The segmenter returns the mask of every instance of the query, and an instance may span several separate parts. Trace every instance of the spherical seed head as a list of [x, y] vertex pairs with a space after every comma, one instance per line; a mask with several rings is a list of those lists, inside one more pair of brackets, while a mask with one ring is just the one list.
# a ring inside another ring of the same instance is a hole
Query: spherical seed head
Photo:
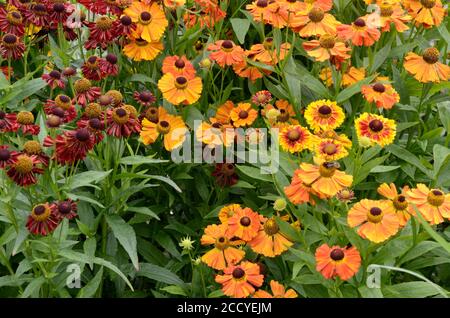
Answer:
[[31, 172], [33, 169], [33, 160], [27, 155], [20, 155], [17, 159], [16, 163], [14, 165], [15, 169], [21, 174], [25, 174]]
[[442, 205], [443, 204], [445, 200], [445, 196], [443, 192], [441, 190], [437, 189], [432, 189], [429, 193], [427, 197], [427, 201], [432, 205], [437, 207]]
[[338, 248], [334, 249], [330, 252], [330, 258], [335, 261], [339, 261], [343, 259], [344, 259], [345, 255], [342, 249]]
[[17, 116], [17, 122], [22, 125], [29, 125], [33, 124], [35, 119], [33, 114], [31, 112], [27, 111], [20, 111]]
[[184, 63], [183, 59], [179, 58], [181, 59], [177, 59], [175, 62], [175, 66], [180, 69], [184, 68], [185, 66], [185, 61]]
[[77, 93], [84, 93], [88, 91], [92, 86], [91, 81], [85, 78], [82, 78], [74, 82], [74, 89], [76, 92]]
[[381, 83], [377, 83], [372, 86], [373, 90], [380, 93], [384, 93], [386, 89], [384, 85]]
[[241, 267], [237, 267], [233, 270], [232, 274], [233, 278], [238, 279], [240, 279], [244, 277], [245, 276], [245, 272]]
[[434, 0], [420, 0], [421, 5], [428, 9], [432, 9], [436, 5], [436, 1]]
[[113, 106], [117, 106], [122, 103], [123, 99], [123, 97], [122, 93], [116, 90], [111, 90], [107, 92], [106, 95], [111, 97], [112, 99]]
[[59, 107], [54, 107], [52, 111], [52, 114], [59, 117], [63, 119], [65, 117], [65, 113], [64, 109], [63, 109]]
[[258, 0], [256, 4], [258, 7], [263, 8], [268, 6], [268, 1], [266, 0]]
[[251, 222], [251, 219], [249, 217], [245, 216], [240, 219], [240, 224], [245, 227], [246, 227], [250, 226]]
[[49, 74], [49, 76], [53, 78], [54, 79], [59, 79], [61, 78], [61, 74], [60, 72], [56, 70], [52, 70]]
[[325, 15], [325, 13], [323, 9], [319, 7], [313, 7], [308, 14], [309, 19], [313, 22], [316, 23], [322, 21]]
[[85, 114], [90, 118], [95, 118], [99, 117], [102, 113], [102, 108], [100, 104], [96, 103], [91, 103], [86, 106], [84, 113]]
[[0, 161], [6, 161], [10, 159], [11, 158], [11, 154], [9, 150], [7, 149], [0, 149]]
[[359, 18], [354, 21], [354, 25], [358, 27], [365, 27], [366, 25], [366, 23], [364, 19], [360, 18]]
[[7, 34], [5, 35], [4, 35], [2, 40], [5, 44], [10, 45], [11, 45], [15, 44], [18, 40], [17, 36], [16, 36], [12, 34]]
[[97, 28], [103, 31], [106, 31], [111, 29], [113, 24], [113, 20], [106, 16], [101, 16], [103, 17], [99, 17], [96, 21], [96, 24]]
[[294, 129], [290, 130], [287, 134], [287, 138], [291, 141], [293, 142], [299, 140], [300, 138], [300, 134], [298, 130], [297, 129]]
[[72, 67], [67, 67], [63, 70], [62, 74], [66, 77], [70, 77], [75, 75], [76, 73], [76, 69]]
[[233, 42], [229, 40], [226, 40], [222, 42], [222, 48], [223, 48], [227, 50], [229, 50], [233, 48]]
[[329, 117], [330, 116], [332, 112], [332, 108], [330, 106], [326, 105], [323, 105], [318, 108], [318, 113], [319, 111], [320, 116], [327, 117]]
[[440, 53], [439, 53], [438, 49], [437, 49], [433, 47], [426, 49], [423, 54], [423, 59], [429, 64], [434, 64], [438, 62]]
[[81, 142], [85, 142], [89, 140], [90, 139], [90, 135], [89, 131], [85, 128], [81, 128], [77, 130], [75, 134], [76, 139], [80, 141]]
[[324, 153], [328, 154], [326, 155], [331, 155], [336, 154], [337, 150], [337, 146], [333, 143], [330, 143], [326, 144], [323, 148]]
[[129, 16], [125, 16], [125, 15], [121, 17], [120, 20], [122, 25], [126, 26], [130, 26], [132, 24], [132, 20]]
[[122, 107], [128, 112], [126, 113], [133, 115], [131, 116], [137, 117], [137, 113], [138, 115], [136, 108], [134, 106], [127, 104]]
[[279, 198], [277, 199], [276, 199], [273, 206], [275, 211], [282, 211], [287, 207], [287, 203], [285, 199], [283, 198]]
[[108, 106], [112, 104], [113, 98], [111, 96], [107, 95], [103, 95], [101, 96], [100, 96], [98, 101], [101, 106]]
[[320, 46], [324, 48], [329, 49], [333, 48], [335, 45], [335, 37], [331, 35], [325, 34], [321, 36], [319, 40], [320, 44]]
[[377, 119], [375, 119], [371, 121], [370, 120], [369, 127], [373, 132], [379, 132], [383, 130], [384, 126], [381, 120]]
[[319, 172], [321, 176], [321, 177], [328, 178], [332, 177], [337, 169], [338, 167], [337, 163], [331, 162], [325, 162], [319, 166]]
[[65, 11], [65, 7], [63, 3], [54, 3], [53, 6], [53, 10], [58, 13], [61, 13]]
[[264, 225], [264, 230], [267, 235], [272, 236], [278, 233], [279, 231], [279, 227], [277, 223], [274, 219], [270, 219], [266, 221]]
[[186, 77], [182, 76], [180, 76], [176, 78], [175, 82], [175, 86], [179, 89], [183, 89], [187, 87], [188, 83]]
[[157, 123], [159, 118], [158, 109], [157, 107], [149, 107], [145, 113], [144, 116], [150, 121], [154, 123]]
[[96, 63], [98, 59], [96, 56], [90, 56], [87, 61], [89, 64], [96, 64]]
[[36, 155], [42, 152], [42, 148], [39, 142], [38, 141], [30, 140], [31, 141], [27, 141], [24, 145], [24, 151], [29, 155]]
[[400, 194], [393, 200], [393, 204], [396, 209], [399, 210], [405, 210], [408, 206], [408, 201], [407, 203], [406, 198], [404, 195]]
[[91, 129], [99, 130], [103, 129], [103, 124], [100, 120], [99, 118], [91, 118], [89, 121], [89, 127], [93, 128]]
[[240, 119], [244, 119], [248, 118], [249, 114], [247, 111], [243, 110], [241, 110], [238, 115]]
[[107, 53], [106, 60], [111, 64], [117, 64], [118, 60], [117, 56], [111, 53], [109, 53], [108, 55]]
[[62, 119], [58, 116], [54, 115], [50, 114], [52, 115], [48, 115], [47, 120], [46, 122], [48, 127], [52, 128], [56, 128], [60, 126], [62, 122]]
[[72, 104], [71, 101], [71, 99], [66, 95], [59, 94], [55, 99], [55, 102], [56, 106], [61, 108], [65, 110], [69, 109]]
[[167, 134], [170, 130], [170, 123], [164, 120], [163, 120], [158, 123], [157, 128], [158, 132], [162, 134]]
[[58, 205], [58, 210], [61, 214], [65, 215], [69, 214], [72, 210], [72, 206], [71, 206], [70, 202], [64, 201], [65, 202], [60, 202]]

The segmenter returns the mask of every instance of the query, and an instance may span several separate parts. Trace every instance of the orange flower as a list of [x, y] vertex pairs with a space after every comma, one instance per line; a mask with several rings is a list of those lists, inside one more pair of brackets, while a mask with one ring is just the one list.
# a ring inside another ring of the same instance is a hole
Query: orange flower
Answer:
[[393, 87], [389, 84], [384, 84], [380, 82], [371, 85], [362, 85], [361, 91], [364, 97], [368, 102], [376, 104], [377, 108], [390, 109], [397, 103], [400, 101], [400, 96]]
[[377, 200], [379, 201], [364, 199], [357, 203], [349, 210], [347, 218], [348, 225], [353, 228], [358, 227], [358, 233], [362, 238], [366, 238], [375, 243], [381, 243], [397, 233], [399, 229], [399, 220], [390, 201], [386, 200]]
[[212, 125], [206, 122], [202, 122], [197, 128], [196, 133], [196, 138], [203, 143], [210, 147], [215, 147], [223, 145], [230, 146], [234, 139], [235, 133], [233, 126], [229, 125], [223, 125], [218, 122], [214, 122]]
[[[342, 76], [341, 86], [343, 87], [347, 87], [356, 83], [364, 79], [365, 77], [365, 69], [363, 68], [356, 68], [352, 66], [345, 70], [345, 72]], [[328, 67], [324, 67], [321, 71], [319, 75], [320, 79], [325, 82], [325, 84], [329, 87], [333, 85], [332, 70]]]
[[255, 287], [259, 287], [263, 284], [264, 276], [260, 273], [260, 269], [259, 265], [244, 260], [241, 264], [234, 266], [232, 265], [226, 268], [223, 275], [217, 275], [215, 279], [216, 283], [222, 284], [222, 290], [225, 295], [232, 297], [239, 298], [243, 298], [247, 297], [255, 292]]
[[242, 208], [241, 207], [239, 204], [231, 204], [224, 206], [219, 212], [218, 216], [220, 221], [225, 224], [227, 223], [229, 218], [230, 218], [234, 215], [236, 211], [237, 211]]
[[360, 117], [355, 120], [355, 126], [357, 134], [359, 141], [363, 137], [369, 138], [372, 143], [376, 143], [383, 147], [390, 144], [394, 141], [396, 134], [396, 125], [394, 120], [388, 119], [380, 115], [373, 114], [367, 113], [363, 113]]
[[160, 40], [165, 30], [168, 25], [168, 22], [165, 16], [164, 12], [156, 2], [154, 2], [151, 4], [145, 4], [141, 2], [137, 1], [133, 1], [131, 5], [124, 10], [124, 14], [130, 17], [133, 22], [137, 24], [137, 28], [136, 31], [142, 39], [148, 42], [156, 42]]
[[311, 146], [312, 135], [308, 130], [300, 125], [291, 125], [285, 127], [281, 129], [279, 136], [280, 144], [283, 150], [293, 153], [299, 152], [310, 148]]
[[273, 17], [274, 11], [278, 10], [278, 4], [270, 1], [268, 0], [256, 0], [246, 6], [246, 8], [250, 13], [253, 17], [254, 21], [259, 22], [271, 23]]
[[297, 174], [299, 178], [305, 185], [310, 186], [314, 191], [323, 195], [323, 196], [330, 197], [334, 196], [339, 191], [345, 188], [350, 187], [353, 181], [353, 176], [347, 174], [337, 169], [339, 168], [339, 164], [335, 162], [325, 162], [319, 166], [306, 163], [301, 163]]
[[143, 39], [138, 37], [134, 32], [130, 37], [130, 42], [124, 46], [123, 51], [125, 55], [133, 60], [138, 62], [143, 60], [148, 61], [154, 60], [161, 52], [164, 48], [163, 43], [159, 42], [149, 42]]
[[170, 73], [174, 76], [183, 76], [189, 79], [194, 78], [196, 74], [196, 70], [190, 61], [184, 56], [180, 57], [176, 55], [174, 56], [168, 56], [163, 60], [162, 71], [163, 74]]
[[183, 104], [188, 105], [192, 104], [198, 101], [201, 95], [203, 86], [202, 81], [200, 77], [187, 78], [183, 76], [175, 76], [170, 73], [166, 73], [158, 82], [158, 87], [161, 91], [165, 99], [171, 103], [175, 105]]
[[313, 146], [315, 157], [322, 162], [326, 162], [335, 161], [343, 158], [348, 156], [348, 152], [342, 143], [335, 139], [328, 139], [317, 138], [318, 140], [313, 142], [314, 146]]
[[379, 186], [377, 190], [379, 194], [386, 198], [390, 200], [396, 214], [399, 219], [400, 227], [404, 227], [414, 212], [412, 208], [409, 204], [405, 194], [409, 188], [407, 187], [404, 188], [401, 194], [398, 193], [396, 187], [394, 183], [386, 184], [388, 183], [384, 183]]
[[229, 124], [231, 123], [231, 119], [230, 115], [231, 111], [235, 106], [233, 102], [229, 100], [222, 105], [217, 109], [215, 117], [211, 118], [210, 117], [211, 122], [216, 122], [216, 121], [222, 124]]
[[341, 144], [347, 149], [351, 149], [353, 145], [351, 140], [344, 134], [338, 134], [333, 130], [329, 130], [325, 131], [321, 131], [317, 133], [316, 133], [315, 137], [317, 137], [323, 139], [332, 139]]
[[160, 135], [164, 135], [164, 146], [166, 150], [171, 151], [181, 146], [186, 137], [187, 129], [185, 124], [181, 117], [168, 114], [160, 106], [158, 117], [151, 121], [146, 118], [142, 119], [142, 128], [140, 133], [141, 141], [146, 145], [154, 143]]
[[263, 217], [249, 208], [244, 208], [236, 210], [232, 217], [228, 219], [228, 233], [231, 237], [235, 236], [245, 241], [249, 241], [258, 235], [258, 233], [261, 228], [261, 222], [263, 221]]
[[202, 261], [211, 267], [217, 270], [222, 270], [231, 265], [233, 265], [241, 261], [245, 255], [244, 251], [235, 247], [244, 242], [237, 240], [232, 240], [232, 238], [226, 234], [227, 225], [223, 224], [217, 225], [213, 224], [205, 228], [205, 234], [201, 238], [201, 245], [214, 245], [214, 248], [202, 256]]
[[264, 74], [269, 74], [272, 72], [258, 67], [250, 64], [248, 60], [255, 61], [254, 56], [249, 55], [249, 51], [245, 51], [244, 55], [248, 57], [242, 61], [234, 65], [233, 66], [233, 71], [239, 76], [243, 78], [248, 78], [250, 81], [255, 82], [256, 80], [264, 77]]
[[254, 293], [253, 298], [297, 298], [298, 296], [296, 292], [292, 289], [290, 289], [286, 291], [285, 287], [276, 281], [271, 279], [270, 284], [272, 294], [263, 290], [259, 290]]
[[333, 0], [304, 0], [304, 4], [305, 3], [309, 5], [314, 5], [314, 6], [322, 8], [324, 11], [328, 11], [332, 9], [333, 4]]
[[307, 52], [308, 55], [316, 59], [316, 61], [323, 62], [330, 59], [331, 57], [335, 57], [341, 60], [349, 59], [351, 56], [347, 53], [351, 51], [351, 49], [346, 47], [346, 45], [342, 42], [336, 41], [336, 36], [332, 35], [325, 34], [321, 36], [319, 40], [315, 40], [309, 41], [303, 43], [303, 47]]
[[396, 30], [401, 33], [409, 29], [409, 27], [405, 24], [411, 21], [412, 18], [409, 14], [408, 16], [399, 4], [395, 4], [383, 3], [380, 7], [380, 26], [382, 32], [389, 32], [393, 23]]
[[416, 24], [423, 24], [426, 29], [433, 26], [439, 26], [442, 22], [446, 14], [446, 10], [443, 6], [441, 0], [416, 0], [414, 1], [407, 1], [410, 13], [416, 22]]
[[294, 173], [292, 180], [289, 186], [285, 187], [284, 190], [285, 194], [288, 198], [293, 204], [298, 204], [309, 203], [312, 205], [316, 205], [312, 195], [314, 195], [320, 198], [326, 198], [321, 194], [316, 192], [309, 186], [305, 185], [298, 175], [302, 172], [298, 168]]
[[445, 217], [446, 218], [450, 219], [450, 194], [445, 194], [442, 190], [438, 189], [429, 189], [426, 185], [422, 184], [417, 184], [416, 188], [411, 190], [406, 193], [408, 201], [413, 204], [415, 204], [417, 208], [427, 221], [432, 224], [439, 224], [443, 222]]
[[280, 255], [293, 245], [293, 242], [289, 241], [280, 231], [279, 227], [275, 219], [271, 218], [265, 222], [260, 230], [256, 236], [248, 243], [251, 248], [257, 253], [261, 254], [267, 257], [274, 257]]
[[252, 56], [252, 59], [259, 62], [269, 65], [274, 65], [283, 60], [286, 56], [291, 46], [289, 43], [284, 43], [280, 45], [280, 52], [276, 51], [273, 42], [273, 38], [269, 37], [270, 38], [266, 38], [263, 44], [255, 44], [251, 46], [250, 50], [246, 52], [246, 56]]
[[311, 128], [312, 129], [317, 132], [323, 130], [333, 130], [341, 126], [344, 121], [345, 117], [343, 109], [336, 104], [338, 103], [328, 100], [319, 100], [309, 104], [306, 109], [304, 115], [306, 121]]
[[251, 125], [256, 119], [258, 116], [258, 112], [254, 109], [252, 107], [250, 103], [239, 103], [231, 110], [230, 117], [231, 119], [234, 127], [238, 127], [247, 126]]
[[370, 46], [379, 40], [381, 33], [377, 28], [373, 27], [367, 25], [366, 17], [361, 17], [356, 20], [350, 25], [343, 24], [337, 27], [337, 32], [338, 36], [346, 40], [351, 40], [354, 45], [359, 46]]
[[405, 59], [404, 66], [407, 71], [411, 74], [419, 81], [423, 83], [432, 82], [436, 83], [442, 81], [447, 81], [450, 77], [450, 66], [443, 64], [439, 62], [439, 52], [436, 48], [432, 47], [425, 50], [422, 56], [420, 56], [412, 52], [408, 53]]
[[226, 66], [235, 65], [243, 62], [245, 58], [243, 49], [230, 40], [218, 40], [213, 44], [209, 44], [208, 51], [211, 51], [210, 59], [215, 61], [222, 68]]
[[335, 35], [337, 28], [341, 23], [336, 20], [334, 16], [328, 13], [322, 8], [320, 6], [312, 5], [307, 5], [305, 10], [298, 12], [291, 22], [290, 27], [296, 31], [298, 30], [301, 37], [321, 36], [326, 34]]
[[[267, 118], [272, 126], [281, 128], [290, 125], [299, 125], [298, 119], [295, 119], [296, 114], [294, 109], [292, 105], [286, 100], [277, 100], [274, 105], [268, 104], [262, 111], [261, 109], [261, 114]], [[276, 117], [272, 116], [271, 112], [275, 112]]]
[[359, 270], [361, 263], [361, 259], [359, 251], [355, 247], [343, 248], [336, 246], [329, 247], [328, 244], [324, 244], [317, 248], [315, 255], [316, 261], [316, 270], [320, 272], [326, 279], [331, 279], [337, 276], [343, 280], [347, 280], [354, 276]]

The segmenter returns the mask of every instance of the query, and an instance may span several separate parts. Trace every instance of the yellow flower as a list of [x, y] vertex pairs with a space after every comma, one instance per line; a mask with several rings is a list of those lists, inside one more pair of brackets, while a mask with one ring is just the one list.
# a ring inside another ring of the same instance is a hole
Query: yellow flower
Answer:
[[345, 118], [344, 112], [342, 108], [338, 106], [336, 102], [334, 102], [327, 100], [319, 100], [309, 104], [305, 111], [304, 116], [309, 126], [315, 131], [320, 131], [333, 130], [339, 127], [343, 122]]

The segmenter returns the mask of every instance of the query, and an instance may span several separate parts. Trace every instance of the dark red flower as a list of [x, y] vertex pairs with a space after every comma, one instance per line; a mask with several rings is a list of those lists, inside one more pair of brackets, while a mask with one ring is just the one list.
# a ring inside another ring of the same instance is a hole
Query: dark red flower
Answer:
[[18, 152], [8, 150], [9, 146], [5, 145], [0, 145], [0, 169], [4, 169], [14, 163], [14, 161], [19, 154]]
[[36, 235], [40, 235], [45, 236], [52, 232], [59, 224], [59, 220], [57, 216], [54, 212], [50, 207], [48, 203], [43, 203], [45, 204], [40, 204], [35, 206], [32, 211], [28, 218], [26, 226], [30, 233]]
[[22, 57], [25, 50], [25, 46], [23, 42], [21, 41], [19, 37], [13, 34], [5, 34], [2, 38], [2, 40], [0, 46], [0, 52], [3, 58], [6, 59], [10, 58], [16, 60], [21, 58]]
[[20, 111], [17, 115], [17, 122], [19, 126], [19, 128], [22, 132], [25, 135], [29, 134], [34, 135], [38, 135], [40, 131], [40, 126], [34, 124], [35, 119], [34, 114], [28, 111]]
[[62, 164], [73, 163], [79, 160], [82, 160], [86, 157], [88, 152], [92, 150], [95, 145], [95, 140], [94, 136], [87, 128], [81, 128], [76, 130], [71, 131], [67, 131], [62, 135], [58, 135], [55, 140], [56, 150], [55, 156], [57, 161]]
[[55, 70], [53, 70], [50, 72], [42, 75], [42, 79], [47, 82], [51, 89], [54, 89], [58, 87], [62, 89], [66, 88], [65, 87], [65, 83], [63, 79], [62, 75], [59, 71]]
[[118, 61], [117, 56], [111, 53], [108, 53], [105, 58], [99, 60], [98, 65], [102, 73], [103, 77], [110, 76], [117, 76], [119, 72], [119, 68], [117, 63]]
[[61, 118], [64, 123], [72, 122], [77, 116], [77, 112], [74, 105], [72, 104], [72, 100], [66, 95], [60, 94], [53, 100], [47, 100], [44, 106], [44, 110], [47, 115], [55, 115]]
[[83, 119], [82, 119], [77, 122], [77, 126], [80, 128], [85, 128], [87, 129], [94, 135], [96, 144], [100, 143], [104, 138], [104, 136], [103, 132], [105, 129], [105, 125], [103, 120], [99, 118], [93, 117], [95, 118]]
[[64, 201], [55, 202], [50, 205], [50, 209], [51, 209], [53, 214], [60, 220], [64, 218], [66, 218], [70, 220], [76, 217], [77, 217], [77, 205], [73, 200], [69, 199], [68, 199]]
[[235, 184], [238, 182], [239, 178], [237, 174], [236, 173], [235, 165], [231, 163], [220, 163], [216, 164], [215, 169], [212, 174], [216, 179], [217, 184], [222, 187], [230, 186]]
[[122, 36], [126, 36], [130, 35], [133, 31], [135, 31], [137, 27], [135, 23], [133, 23], [131, 18], [128, 16], [124, 15], [119, 19], [115, 21], [114, 22], [114, 33], [116, 37]]
[[102, 79], [103, 75], [101, 70], [99, 66], [99, 63], [102, 59], [95, 56], [90, 56], [85, 63], [81, 67], [84, 77], [90, 80], [98, 81]]
[[19, 125], [17, 122], [17, 115], [13, 113], [5, 113], [4, 111], [0, 110], [0, 132], [15, 132], [19, 129]]
[[98, 47], [105, 49], [115, 40], [115, 33], [113, 29], [113, 20], [106, 16], [102, 16], [97, 19], [95, 23], [89, 22], [88, 26], [90, 33], [89, 37], [85, 45], [85, 49], [94, 49]]
[[107, 134], [114, 136], [118, 138], [123, 137], [129, 137], [133, 133], [140, 133], [141, 127], [136, 115], [137, 113], [133, 106], [129, 105], [125, 105], [125, 106], [107, 110], [107, 119], [108, 123]]
[[75, 102], [84, 107], [86, 104], [94, 101], [101, 95], [101, 91], [100, 87], [93, 87], [90, 80], [86, 79], [87, 78], [83, 78], [78, 80], [74, 83], [74, 88], [76, 93]]
[[122, 10], [117, 6], [117, 2], [114, 0], [79, 0], [77, 1], [86, 7], [86, 8], [95, 13], [100, 14], [105, 14], [110, 13], [119, 17], [122, 12]]
[[37, 183], [37, 179], [36, 174], [43, 174], [43, 169], [38, 167], [39, 161], [36, 156], [31, 156], [24, 154], [19, 154], [13, 159], [13, 163], [10, 165], [7, 175], [17, 184], [24, 187], [30, 185]]
[[28, 155], [31, 156], [36, 156], [36, 157], [40, 163], [47, 167], [49, 163], [50, 158], [44, 153], [40, 144], [38, 141], [30, 140], [25, 143], [23, 147], [23, 152]]
[[149, 106], [155, 103], [156, 99], [154, 95], [149, 91], [145, 91], [139, 92], [135, 91], [137, 92], [134, 92], [133, 96], [136, 102], [143, 106]]
[[26, 21], [40, 27], [45, 27], [45, 26], [49, 27], [49, 12], [47, 9], [46, 5], [41, 3], [34, 3], [29, 6], [25, 11], [24, 9], [24, 17]]
[[8, 33], [13, 34], [20, 37], [24, 34], [24, 27], [22, 14], [17, 10], [13, 8], [7, 9], [0, 6], [0, 30], [4, 33]]
[[47, 1], [49, 2], [47, 6], [47, 8], [50, 14], [49, 13], [49, 18], [52, 24], [56, 24], [57, 25], [58, 23], [65, 24], [70, 15], [74, 12], [75, 8], [71, 3], [66, 2], [54, 1], [56, 2], [51, 1]]

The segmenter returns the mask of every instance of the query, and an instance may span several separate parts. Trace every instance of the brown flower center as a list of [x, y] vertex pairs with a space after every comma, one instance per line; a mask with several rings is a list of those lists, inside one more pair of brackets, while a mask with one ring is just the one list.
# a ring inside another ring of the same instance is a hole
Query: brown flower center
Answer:
[[99, 117], [102, 113], [102, 107], [97, 103], [91, 103], [86, 106], [84, 113], [87, 117], [91, 118], [95, 118]]
[[47, 12], [46, 8], [44, 4], [37, 4], [33, 6], [33, 10], [34, 14], [38, 15], [39, 16], [43, 16], [47, 14]]
[[421, 4], [426, 8], [429, 9], [433, 8], [436, 4], [436, 1], [434, 0], [420, 0]]
[[229, 40], [224, 40], [226, 41], [223, 41], [221, 46], [223, 51], [227, 52], [231, 52], [233, 49], [233, 42]]
[[405, 210], [408, 206], [408, 202], [406, 201], [406, 197], [403, 195], [398, 195], [393, 201], [393, 203], [394, 207], [398, 210]]
[[71, 204], [68, 202], [62, 202], [58, 204], [58, 210], [60, 213], [65, 215], [70, 213], [72, 211]]
[[158, 113], [158, 109], [155, 107], [149, 107], [145, 113], [145, 117], [150, 121], [154, 123], [158, 123], [159, 114]]
[[9, 47], [13, 46], [17, 44], [18, 40], [17, 36], [16, 36], [12, 34], [8, 34], [4, 35], [2, 40], [4, 44], [5, 44]]
[[370, 120], [369, 127], [373, 132], [379, 132], [383, 130], [384, 126], [382, 122], [383, 121], [377, 120], [379, 119], [375, 119], [371, 121]]
[[41, 204], [36, 206], [35, 206], [32, 211], [31, 216], [35, 221], [40, 222], [47, 220], [51, 213], [51, 211], [48, 205]]
[[359, 18], [358, 19], [354, 21], [354, 25], [358, 27], [362, 27], [361, 28], [366, 26], [366, 22], [363, 20], [365, 19]]
[[47, 116], [47, 120], [46, 122], [48, 126], [48, 127], [52, 128], [56, 128], [60, 126], [62, 122], [61, 118], [55, 115], [52, 114]]
[[245, 110], [241, 110], [238, 115], [240, 119], [247, 119], [249, 115], [250, 114], [246, 111]]
[[185, 66], [185, 62], [180, 58], [181, 59], [177, 59], [175, 62], [175, 66], [179, 69], [183, 69]]
[[103, 129], [103, 124], [100, 120], [99, 118], [91, 118], [89, 121], [89, 127], [96, 130], [100, 130]]
[[150, 12], [145, 11], [141, 13], [139, 17], [139, 22], [145, 25], [150, 24], [152, 20], [152, 16]]
[[294, 142], [299, 140], [301, 136], [299, 131], [297, 129], [293, 129], [291, 130], [287, 133], [287, 137], [289, 140], [290, 141]]
[[17, 26], [22, 24], [22, 15], [17, 11], [12, 11], [8, 13], [6, 17], [7, 21], [11, 24]]
[[423, 59], [429, 64], [434, 64], [438, 62], [439, 58], [439, 52], [436, 48], [432, 47], [427, 49], [426, 49], [423, 54]]
[[393, 10], [394, 11], [392, 6], [388, 4], [383, 4], [385, 5], [381, 5], [380, 13], [382, 17], [389, 17], [393, 14]]
[[114, 122], [120, 125], [122, 125], [128, 122], [129, 118], [129, 114], [126, 109], [119, 107], [121, 108], [118, 108], [113, 111], [113, 115], [112, 117]]
[[264, 230], [267, 235], [272, 236], [278, 233], [279, 231], [279, 227], [277, 223], [274, 219], [270, 219], [266, 221], [264, 225]]
[[116, 90], [110, 90], [105, 94], [108, 96], [112, 99], [111, 102], [114, 105], [112, 106], [117, 106], [122, 103], [123, 99], [123, 97], [122, 93]]
[[273, 46], [273, 38], [271, 37], [267, 37], [269, 38], [266, 38], [263, 44], [263, 45], [266, 50], [270, 50]]
[[132, 23], [132, 19], [128, 16], [122, 16], [120, 19], [122, 25], [126, 26], [130, 26]]
[[373, 90], [380, 93], [384, 93], [386, 89], [384, 85], [381, 83], [377, 83], [372, 86]]
[[33, 160], [27, 155], [20, 155], [17, 159], [16, 163], [14, 165], [15, 169], [21, 174], [26, 174], [32, 171], [33, 169]]
[[313, 22], [316, 23], [317, 23], [323, 20], [325, 13], [320, 7], [315, 7], [314, 6], [308, 14], [309, 19]]
[[55, 3], [53, 6], [53, 10], [58, 13], [61, 13], [65, 11], [65, 7], [63, 3]]
[[166, 121], [163, 120], [158, 123], [157, 128], [158, 132], [162, 134], [167, 134], [170, 130], [170, 123]]
[[40, 153], [41, 153], [42, 149], [40, 143], [36, 141], [32, 140], [28, 141], [24, 144], [24, 151], [29, 155], [36, 155]]
[[27, 111], [22, 111], [18, 113], [17, 118], [17, 122], [22, 125], [30, 125], [34, 123], [34, 116], [31, 112]]
[[106, 16], [101, 16], [103, 17], [99, 17], [96, 21], [96, 24], [97, 28], [103, 31], [107, 31], [111, 29], [113, 24], [113, 20]]
[[321, 36], [319, 40], [320, 44], [321, 47], [323, 48], [330, 49], [334, 47], [335, 45], [335, 37], [331, 35], [325, 34]]
[[251, 222], [251, 219], [249, 217], [245, 216], [240, 219], [240, 224], [245, 227], [246, 227], [250, 226]]
[[434, 189], [430, 191], [427, 197], [427, 201], [432, 205], [437, 207], [442, 205], [443, 204], [445, 200], [445, 196], [443, 192], [442, 191], [437, 189]]
[[84, 93], [88, 91], [92, 86], [91, 81], [85, 78], [83, 78], [76, 81], [75, 80], [74, 87], [76, 93]]
[[368, 216], [367, 216], [369, 221], [372, 223], [377, 223], [381, 222], [382, 218], [383, 218], [383, 214], [381, 209], [377, 207], [372, 207], [369, 211]]
[[218, 237], [220, 238], [216, 239], [215, 246], [217, 248], [220, 250], [225, 250], [228, 246], [228, 239], [225, 237]]
[[175, 83], [176, 88], [180, 89], [184, 89], [188, 86], [188, 82], [185, 76], [180, 76], [176, 78]]
[[89, 140], [90, 139], [90, 135], [89, 131], [85, 128], [81, 128], [76, 131], [75, 136], [76, 139], [81, 142], [85, 142]]
[[320, 116], [324, 118], [329, 118], [332, 112], [332, 108], [326, 105], [323, 105], [319, 107], [318, 111]]
[[338, 248], [336, 248], [332, 250], [330, 254], [330, 258], [335, 261], [339, 261], [343, 259], [344, 259], [345, 255], [342, 249]]
[[59, 95], [55, 98], [55, 102], [56, 106], [61, 108], [65, 110], [67, 110], [71, 105], [71, 99], [66, 95], [61, 95], [63, 94]]
[[6, 161], [10, 159], [11, 157], [10, 151], [6, 149], [0, 149], [0, 161]]
[[256, 4], [258, 7], [263, 8], [267, 7], [268, 5], [268, 1], [266, 0], [258, 0]]
[[335, 144], [331, 143], [327, 143], [323, 148], [323, 152], [328, 155], [333, 155], [337, 153], [337, 146]]

